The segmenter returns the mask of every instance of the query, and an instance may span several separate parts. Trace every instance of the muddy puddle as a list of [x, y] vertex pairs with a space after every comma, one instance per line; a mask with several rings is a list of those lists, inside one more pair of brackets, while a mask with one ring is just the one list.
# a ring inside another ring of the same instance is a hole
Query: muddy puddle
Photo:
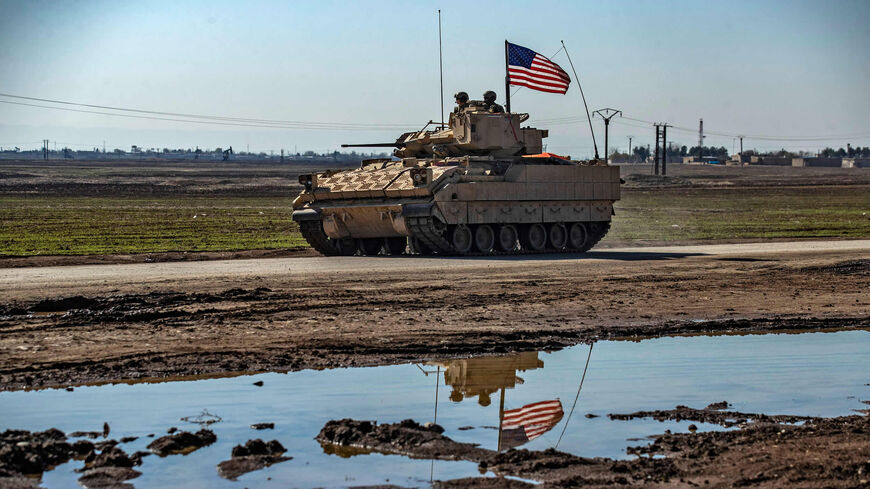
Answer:
[[[716, 402], [729, 401], [728, 411], [830, 417], [847, 415], [868, 407], [861, 401], [870, 398], [870, 331], [763, 335], [671, 337], [637, 341], [604, 341], [553, 352], [528, 352], [503, 356], [380, 367], [262, 374], [157, 383], [132, 383], [36, 391], [0, 392], [0, 429], [49, 430], [100, 432], [92, 441], [127, 439], [116, 446], [129, 454], [143, 450], [173, 427], [191, 433], [207, 427], [218, 437], [214, 442], [185, 454], [143, 456], [139, 476], [126, 482], [136, 487], [342, 487], [382, 484], [426, 488], [430, 482], [479, 475], [477, 463], [423, 460], [323, 446], [314, 439], [328, 421], [346, 418], [392, 423], [411, 418], [421, 423], [436, 422], [453, 441], [477, 444], [490, 451], [518, 447], [541, 450], [553, 447], [583, 457], [631, 458], [626, 447], [647, 444], [647, 437], [658, 433], [735, 429], [696, 421], [658, 421], [649, 418], [611, 419], [609, 414], [673, 408], [678, 405], [702, 408]], [[230, 458], [233, 448], [255, 438], [278, 441], [286, 451], [265, 468], [239, 475], [236, 481], [219, 476], [217, 464]], [[77, 487], [83, 462], [73, 460], [42, 474], [42, 486], [53, 488]]]

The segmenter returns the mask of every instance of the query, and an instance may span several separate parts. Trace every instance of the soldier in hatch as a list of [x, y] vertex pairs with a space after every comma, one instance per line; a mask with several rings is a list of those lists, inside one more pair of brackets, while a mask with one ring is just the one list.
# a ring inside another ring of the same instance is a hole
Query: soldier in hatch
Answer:
[[469, 97], [467, 93], [463, 91], [455, 93], [455, 102], [457, 105], [453, 112], [458, 114], [462, 112], [468, 105]]
[[494, 113], [504, 113], [504, 108], [500, 105], [495, 103], [496, 97], [496, 93], [490, 90], [483, 93], [484, 102], [484, 106], [489, 112]]

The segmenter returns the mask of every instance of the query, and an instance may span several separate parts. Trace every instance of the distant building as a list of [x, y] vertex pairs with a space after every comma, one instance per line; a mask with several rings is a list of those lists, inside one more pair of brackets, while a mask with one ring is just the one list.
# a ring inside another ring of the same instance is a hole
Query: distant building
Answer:
[[785, 166], [792, 166], [792, 157], [767, 156], [750, 156], [750, 165], [762, 165]]
[[683, 156], [682, 159], [683, 164], [692, 164], [696, 165], [711, 164], [725, 164], [726, 160], [725, 158], [714, 156], [704, 156], [700, 159], [695, 156]]
[[842, 158], [842, 168], [870, 168], [870, 158]]
[[796, 167], [843, 167], [843, 159], [839, 157], [827, 158], [829, 157], [804, 157], [802, 158], [793, 158], [791, 161], [791, 166]]

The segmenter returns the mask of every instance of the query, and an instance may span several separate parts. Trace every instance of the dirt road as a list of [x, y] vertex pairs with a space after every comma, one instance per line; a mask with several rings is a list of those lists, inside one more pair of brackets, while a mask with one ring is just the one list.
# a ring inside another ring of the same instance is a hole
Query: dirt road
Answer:
[[726, 257], [761, 257], [768, 260], [780, 260], [791, 255], [809, 253], [852, 252], [870, 257], [870, 240], [844, 240], [840, 241], [810, 241], [623, 248], [616, 248], [579, 255], [547, 255], [492, 257], [450, 257], [446, 258], [418, 257], [324, 257], [259, 259], [112, 265], [95, 265], [0, 269], [0, 289], [4, 290], [5, 300], [21, 300], [52, 296], [61, 292], [79, 293], [83, 290], [170, 286], [183, 283], [199, 288], [213, 281], [254, 281], [266, 278], [304, 280], [314, 276], [322, 280], [327, 276], [360, 273], [397, 273], [420, 274], [455, 272], [481, 273], [490, 270], [536, 271], [542, 273], [567, 267], [593, 268], [598, 271], [603, 264], [610, 267], [622, 262], [652, 262], [697, 257], [699, 262]]
[[392, 363], [455, 355], [473, 355], [532, 349], [552, 349], [599, 338], [704, 332], [752, 332], [791, 329], [870, 328], [870, 240], [615, 249], [573, 257], [554, 255], [500, 258], [312, 258], [0, 269], [0, 389], [141, 378]]

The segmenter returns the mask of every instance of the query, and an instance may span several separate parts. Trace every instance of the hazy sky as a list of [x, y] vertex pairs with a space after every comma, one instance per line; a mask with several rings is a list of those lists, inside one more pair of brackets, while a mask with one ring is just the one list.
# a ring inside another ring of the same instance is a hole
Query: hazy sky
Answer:
[[[493, 1], [156, 1], [0, 1], [0, 93], [148, 110], [251, 118], [353, 124], [388, 124], [396, 127], [318, 130], [220, 126], [105, 116], [0, 103], [0, 146], [37, 147], [44, 138], [80, 149], [95, 146], [194, 147], [232, 146], [237, 150], [333, 150], [344, 142], [392, 141], [401, 132], [440, 118], [437, 9], [442, 9], [445, 109], [452, 110], [452, 93], [466, 89], [474, 99], [492, 88], [504, 102], [504, 39], [552, 56], [565, 40], [591, 108], [615, 107], [633, 119], [667, 122], [690, 130], [669, 129], [668, 139], [690, 145], [697, 143], [698, 119], [703, 117], [707, 131], [746, 135], [744, 147], [806, 149], [851, 144], [870, 145], [870, 1], [818, 1], [784, 0], [563, 2]], [[592, 142], [585, 122], [555, 124], [546, 120], [581, 116], [584, 112], [575, 80], [566, 96], [521, 89], [512, 99], [513, 111], [532, 113], [531, 125], [551, 129], [548, 150], [577, 157], [589, 157]], [[634, 144], [652, 144], [654, 129], [643, 122], [613, 119], [610, 147], [627, 148], [627, 135], [635, 135]], [[802, 138], [836, 136], [832, 141], [766, 141], [751, 136]], [[733, 137], [710, 135], [705, 143], [732, 147]], [[551, 59], [571, 73], [563, 51]], [[603, 122], [594, 120], [599, 145], [603, 147]], [[1, 101], [48, 104], [0, 97]]]

